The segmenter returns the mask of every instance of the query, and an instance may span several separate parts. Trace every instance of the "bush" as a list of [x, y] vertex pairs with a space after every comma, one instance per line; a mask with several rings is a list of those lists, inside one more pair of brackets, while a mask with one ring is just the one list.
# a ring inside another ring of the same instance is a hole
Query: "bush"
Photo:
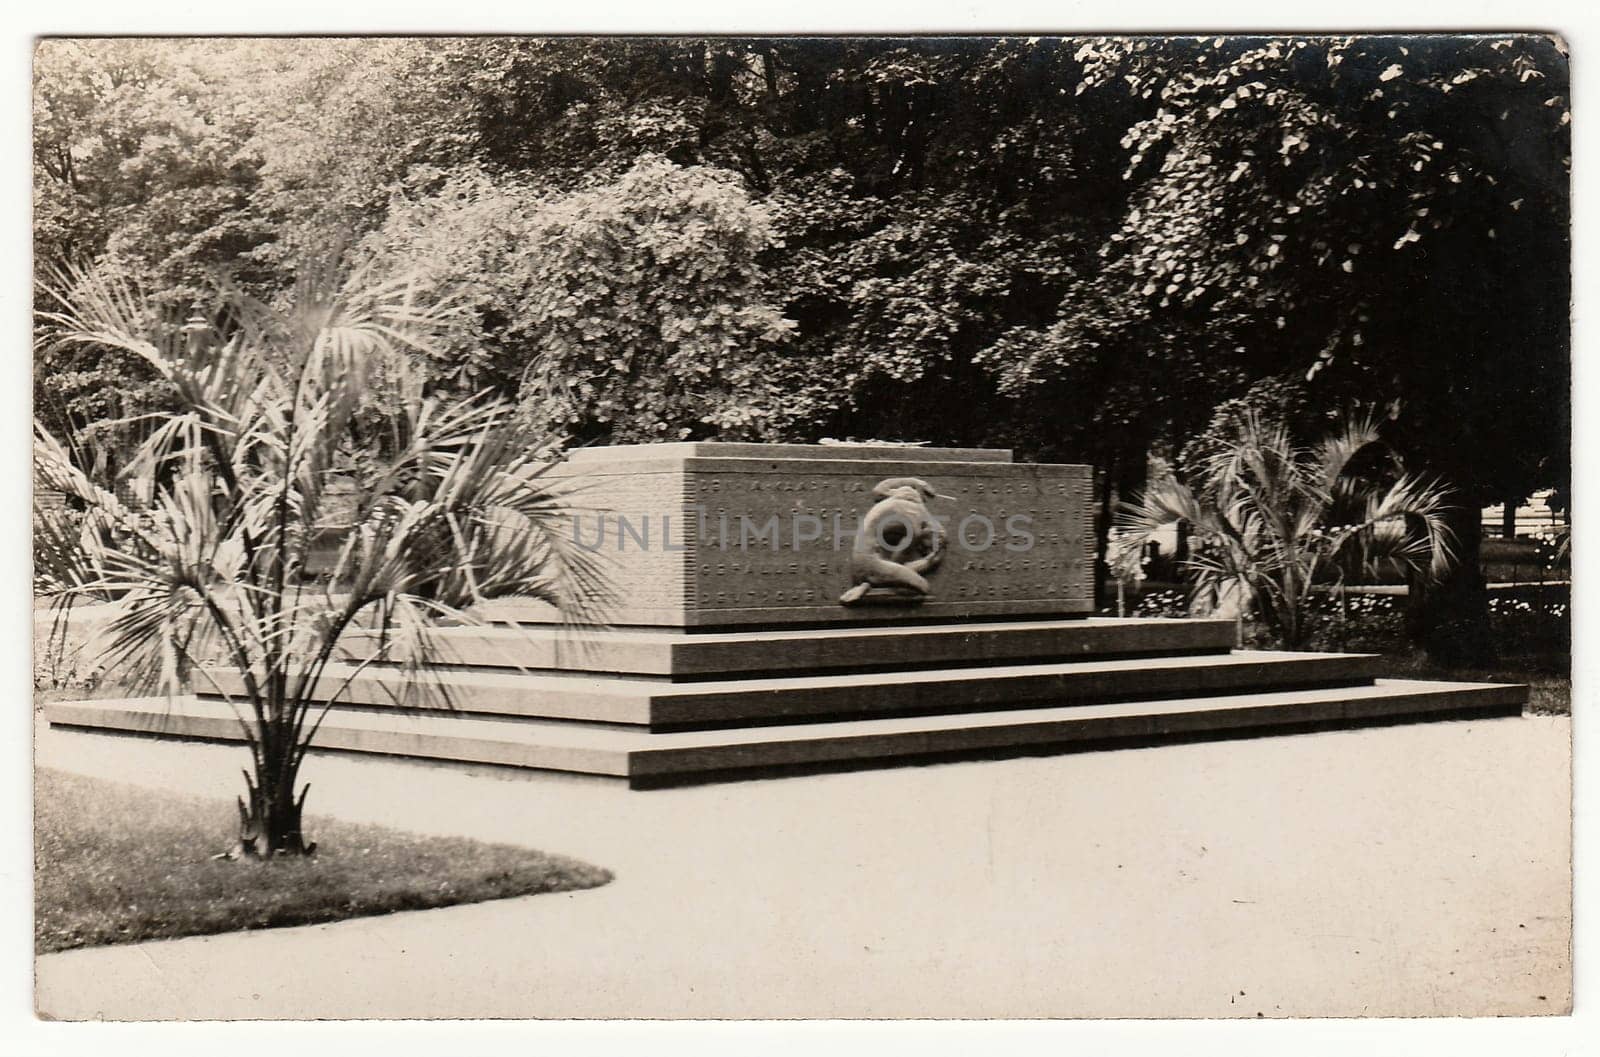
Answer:
[[696, 437], [752, 437], [760, 435], [766, 411], [778, 400], [763, 353], [783, 342], [792, 326], [768, 296], [758, 255], [777, 243], [767, 210], [749, 200], [736, 176], [714, 168], [680, 167], [658, 157], [645, 157], [616, 182], [563, 194], [544, 194], [538, 187], [468, 169], [448, 173], [413, 198], [396, 201], [384, 227], [365, 241], [363, 251], [385, 265], [417, 269], [424, 287], [436, 296], [452, 295], [463, 309], [462, 324], [434, 365], [436, 375], [471, 393], [489, 385], [516, 397], [551, 425], [586, 437], [604, 435], [619, 440], [675, 440]]

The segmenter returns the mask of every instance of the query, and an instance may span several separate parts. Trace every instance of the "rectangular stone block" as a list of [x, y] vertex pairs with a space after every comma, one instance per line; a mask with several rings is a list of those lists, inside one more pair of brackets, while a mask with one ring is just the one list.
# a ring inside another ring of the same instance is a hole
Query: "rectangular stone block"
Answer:
[[[582, 449], [553, 473], [574, 483], [573, 503], [582, 507], [572, 527], [580, 544], [603, 555], [620, 593], [619, 603], [607, 616], [612, 625], [697, 628], [926, 622], [995, 617], [1084, 615], [1092, 611], [1093, 534], [1092, 468], [1080, 465], [1012, 463], [1009, 451], [873, 445], [778, 445], [687, 443]], [[873, 587], [852, 605], [840, 601], [855, 581], [851, 546], [880, 499], [876, 486], [905, 477], [923, 481], [937, 495], [898, 509], [925, 511], [946, 536], [942, 563], [922, 573], [928, 592], [911, 598], [904, 589]], [[532, 603], [500, 602], [484, 609], [490, 619], [547, 623], [559, 618], [551, 608]]]
[[[1308, 725], [1416, 721], [1439, 717], [1515, 714], [1527, 699], [1527, 686], [1384, 680], [1371, 685], [1000, 711], [664, 733], [634, 727], [394, 710], [337, 710], [330, 714], [316, 741], [317, 749], [536, 769], [627, 779], [634, 788], [775, 773], [794, 766], [912, 763], [937, 754], [1032, 752], [1106, 739], [1161, 739], [1228, 732], [1239, 736], [1302, 729]], [[143, 698], [46, 704], [45, 713], [52, 725], [88, 730], [225, 741], [242, 741], [242, 731], [227, 703], [195, 698]]]
[[[1371, 655], [1243, 651], [1231, 653], [845, 674], [831, 673], [673, 682], [657, 678], [564, 673], [454, 670], [420, 683], [397, 668], [331, 663], [313, 693], [319, 700], [341, 691], [340, 702], [351, 707], [446, 710], [463, 713], [641, 726], [661, 730], [709, 726], [811, 721], [832, 717], [872, 717], [923, 712], [1010, 710], [1057, 704], [1137, 699], [1180, 692], [1201, 696], [1230, 692], [1370, 683], [1377, 658]], [[200, 696], [241, 695], [244, 686], [236, 670], [216, 669]]]
[[[439, 628], [433, 634], [426, 657], [431, 663], [518, 671], [551, 670], [649, 675], [685, 680], [736, 674], [884, 670], [1228, 652], [1236, 641], [1236, 624], [1232, 619], [1086, 618], [1064, 619], [717, 631], [657, 628], [577, 630], [547, 625], [474, 625]], [[346, 632], [341, 651], [342, 659], [384, 661], [383, 642], [377, 632]]]

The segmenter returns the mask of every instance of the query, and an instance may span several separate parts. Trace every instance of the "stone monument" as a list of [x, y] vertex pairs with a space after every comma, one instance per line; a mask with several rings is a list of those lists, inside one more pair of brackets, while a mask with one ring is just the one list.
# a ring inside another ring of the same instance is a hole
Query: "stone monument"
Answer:
[[[554, 473], [578, 480], [573, 536], [610, 563], [625, 594], [608, 621], [616, 626], [698, 628], [851, 624], [1032, 615], [1071, 617], [1093, 610], [1092, 472], [1088, 466], [1014, 464], [1008, 451], [848, 445], [779, 445], [680, 443], [581, 449]], [[549, 607], [500, 602], [489, 610], [500, 618], [530, 623], [560, 619]]]
[[[1116, 619], [1093, 616], [1093, 474], [1087, 466], [1018, 464], [1008, 451], [904, 446], [677, 443], [584, 449], [556, 470], [575, 490], [574, 540], [609, 564], [620, 596], [604, 627], [574, 630], [550, 606], [497, 601], [479, 614], [490, 623], [440, 629], [433, 658], [441, 698], [422, 708], [398, 669], [382, 662], [375, 637], [348, 636], [344, 663], [330, 667], [320, 691], [343, 693], [318, 732], [317, 747], [608, 776], [642, 787], [822, 767], [859, 766], [1136, 744], [1172, 738], [1294, 731], [1329, 724], [1516, 712], [1527, 697], [1524, 686], [1377, 680], [1375, 656], [1235, 650], [1231, 620]], [[52, 723], [228, 741], [241, 736], [228, 703], [215, 693], [179, 702], [84, 702], [47, 706]], [[221, 693], [240, 685], [236, 672], [216, 678]]]

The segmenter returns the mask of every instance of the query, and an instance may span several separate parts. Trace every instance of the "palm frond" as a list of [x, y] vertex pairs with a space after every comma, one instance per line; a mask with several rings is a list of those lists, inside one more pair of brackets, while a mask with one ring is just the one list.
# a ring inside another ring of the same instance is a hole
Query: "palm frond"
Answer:
[[[290, 783], [323, 718], [355, 677], [324, 678], [346, 631], [375, 623], [386, 636], [383, 649], [363, 664], [381, 663], [397, 672], [396, 704], [450, 705], [448, 687], [433, 664], [436, 624], [474, 622], [474, 608], [491, 599], [518, 595], [548, 600], [572, 624], [601, 624], [613, 600], [607, 561], [572, 538], [581, 482], [555, 473], [561, 439], [537, 431], [511, 404], [482, 396], [452, 402], [422, 397], [412, 363], [451, 316], [452, 306], [419, 303], [410, 281], [346, 272], [330, 259], [299, 272], [293, 306], [283, 311], [225, 289], [207, 321], [179, 330], [147, 307], [133, 282], [106, 269], [68, 268], [47, 274], [41, 285], [51, 307], [40, 316], [52, 340], [122, 349], [146, 359], [172, 385], [176, 405], [145, 420], [145, 435], [124, 468], [125, 498], [98, 485], [64, 446], [36, 427], [35, 478], [64, 494], [83, 511], [37, 510], [36, 573], [68, 605], [76, 599], [112, 600], [118, 608], [105, 636], [105, 658], [130, 683], [171, 693], [205, 663], [230, 663], [243, 681], [243, 694], [229, 695], [251, 747], [256, 769], [251, 798]], [[353, 475], [364, 491], [327, 583], [309, 584], [304, 565], [322, 520], [330, 478]], [[357, 420], [375, 414], [390, 432], [392, 445], [354, 457], [363, 440]]]
[[1454, 508], [1450, 489], [1440, 481], [1408, 476], [1381, 493], [1370, 497], [1365, 519], [1341, 533], [1340, 548], [1358, 548], [1365, 572], [1376, 575], [1385, 561], [1397, 562], [1434, 578], [1444, 575], [1457, 561], [1458, 539], [1449, 524], [1449, 515]]
[[1392, 470], [1399, 462], [1382, 444], [1375, 414], [1349, 416], [1334, 433], [1312, 448], [1297, 447], [1283, 422], [1266, 422], [1251, 410], [1235, 416], [1233, 441], [1208, 451], [1195, 468], [1188, 487], [1162, 480], [1122, 512], [1118, 522], [1129, 550], [1142, 548], [1155, 534], [1181, 522], [1189, 523], [1191, 551], [1187, 564], [1198, 597], [1218, 598], [1235, 588], [1249, 599], [1251, 607], [1288, 645], [1299, 645], [1307, 629], [1309, 593], [1332, 563], [1348, 572], [1372, 574], [1384, 563], [1396, 561], [1439, 575], [1456, 560], [1455, 541], [1445, 520], [1449, 493], [1443, 484], [1404, 477], [1387, 486], [1351, 473], [1357, 459], [1372, 450], [1383, 451]]
[[1348, 482], [1346, 475], [1351, 464], [1359, 455], [1375, 446], [1381, 447], [1379, 428], [1380, 418], [1370, 409], [1364, 413], [1345, 416], [1335, 430], [1326, 436], [1316, 445], [1314, 465], [1318, 483], [1323, 490], [1331, 495], [1342, 482]]

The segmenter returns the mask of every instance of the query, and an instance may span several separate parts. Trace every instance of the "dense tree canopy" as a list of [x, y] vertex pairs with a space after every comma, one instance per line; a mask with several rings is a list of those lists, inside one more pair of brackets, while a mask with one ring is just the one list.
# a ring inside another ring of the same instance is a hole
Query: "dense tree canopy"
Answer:
[[[1124, 393], [1131, 414], [1150, 414], [1198, 385], [1216, 397], [1243, 390], [1261, 377], [1287, 373], [1308, 379], [1324, 407], [1355, 400], [1386, 402], [1395, 410], [1395, 436], [1458, 486], [1487, 497], [1523, 493], [1532, 480], [1565, 472], [1567, 421], [1567, 113], [1564, 65], [1551, 40], [1357, 38], [1334, 40], [1210, 40], [1182, 46], [1110, 42], [1085, 47], [1087, 93], [1117, 82], [1154, 95], [1160, 107], [1127, 131], [1129, 208], [1099, 253], [1103, 266], [1071, 289], [1049, 328], [1020, 332], [988, 355], [1011, 391], [1058, 386], [1100, 369], [1104, 360], [1151, 358], [1178, 386], [1144, 379]], [[1515, 421], [1528, 423], [1515, 444], [1488, 453], [1466, 442]], [[1179, 423], [1195, 409], [1172, 407]]]
[[[235, 108], [213, 105], [239, 49], [227, 42], [212, 43], [51, 41], [39, 46], [35, 65], [34, 160], [34, 254], [41, 267], [85, 262], [103, 255], [137, 276], [157, 294], [157, 303], [178, 311], [200, 294], [207, 271], [222, 265], [238, 266], [246, 254], [269, 235], [248, 204], [255, 185], [254, 167], [237, 153], [251, 131], [248, 117]], [[35, 377], [36, 404], [44, 417], [65, 434], [117, 435], [117, 421], [145, 410], [159, 397], [153, 371], [133, 357], [108, 349], [58, 348], [44, 354]]]
[[[1096, 462], [1122, 488], [1141, 484], [1149, 451], [1179, 452], [1219, 404], [1266, 382], [1292, 389], [1308, 430], [1355, 405], [1387, 409], [1386, 436], [1417, 470], [1443, 475], [1471, 505], [1565, 484], [1568, 468], [1568, 110], [1565, 54], [1544, 36], [1421, 37], [774, 40], [506, 39], [44, 42], [37, 51], [35, 252], [42, 261], [108, 256], [124, 263], [181, 315], [212, 268], [267, 296], [289, 287], [295, 257], [339, 245], [418, 267], [460, 302], [463, 334], [429, 370], [437, 387], [494, 387], [583, 437], [750, 436], [805, 440], [831, 435], [1015, 446], [1028, 456]], [[39, 407], [57, 426], [83, 426], [160, 394], [129, 383], [131, 367], [75, 351], [42, 362]]]

